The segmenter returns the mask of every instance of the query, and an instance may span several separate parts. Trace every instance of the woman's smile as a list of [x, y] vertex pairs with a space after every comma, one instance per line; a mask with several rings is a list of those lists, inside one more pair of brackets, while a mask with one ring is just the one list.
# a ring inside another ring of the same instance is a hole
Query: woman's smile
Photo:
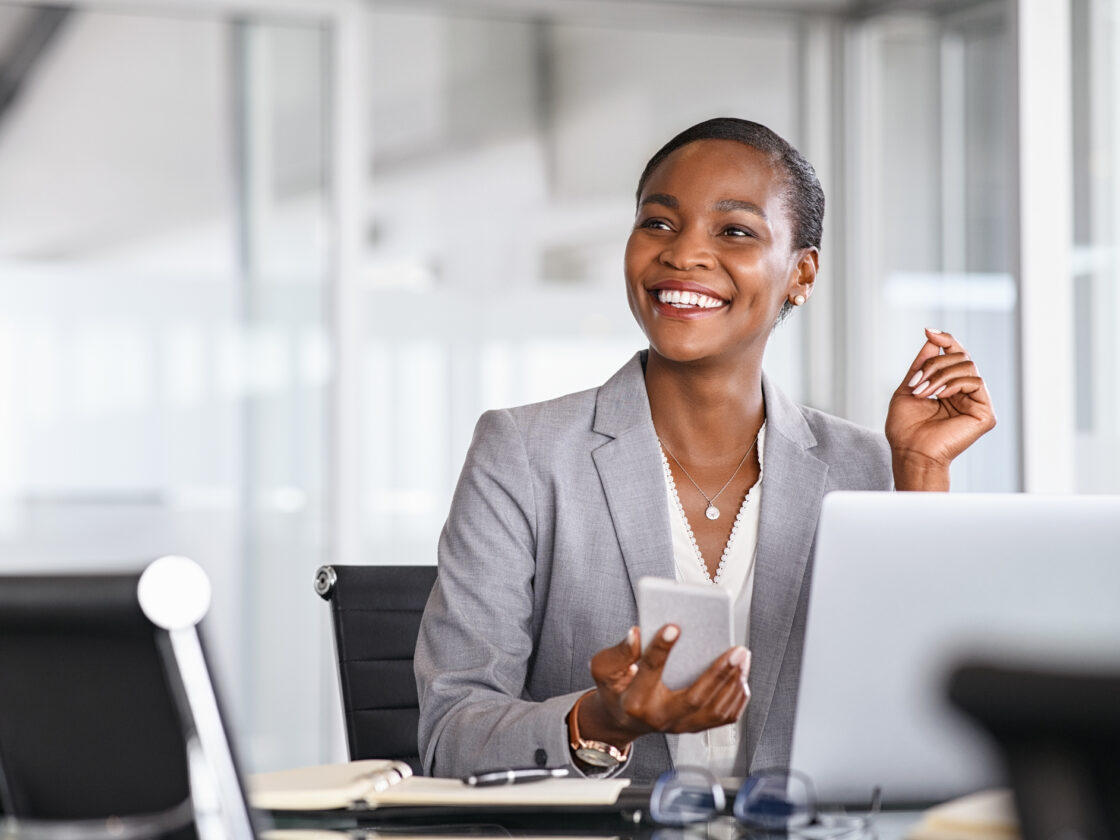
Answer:
[[728, 302], [708, 287], [696, 283], [671, 280], [657, 283], [647, 290], [654, 302], [654, 307], [663, 317], [691, 319], [713, 315], [727, 306]]
[[670, 290], [665, 290], [655, 293], [658, 301], [663, 304], [667, 304], [677, 309], [694, 308], [711, 309], [723, 306], [724, 302], [710, 296], [693, 292]]

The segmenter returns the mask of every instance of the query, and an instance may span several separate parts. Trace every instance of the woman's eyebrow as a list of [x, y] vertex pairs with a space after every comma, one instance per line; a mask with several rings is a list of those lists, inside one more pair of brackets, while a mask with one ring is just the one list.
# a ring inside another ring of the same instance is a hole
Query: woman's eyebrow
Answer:
[[652, 204], [658, 204], [666, 207], [670, 209], [679, 209], [679, 203], [678, 199], [671, 195], [658, 193], [649, 195], [642, 199], [641, 206]]
[[714, 205], [715, 209], [722, 212], [740, 210], [750, 212], [760, 216], [763, 220], [768, 220], [767, 215], [763, 209], [754, 203], [747, 201], [735, 199], [722, 199]]

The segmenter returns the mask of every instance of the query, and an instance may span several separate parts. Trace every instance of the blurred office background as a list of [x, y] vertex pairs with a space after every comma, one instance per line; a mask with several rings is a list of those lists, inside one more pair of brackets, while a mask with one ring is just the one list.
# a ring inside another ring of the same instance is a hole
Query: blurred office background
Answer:
[[322, 562], [433, 564], [437, 537], [476, 416], [486, 408], [532, 401], [599, 384], [643, 344], [624, 302], [620, 259], [632, 218], [635, 181], [648, 155], [682, 127], [715, 114], [750, 116], [784, 134], [816, 164], [830, 200], [818, 293], [773, 336], [767, 368], [795, 398], [876, 428], [928, 325], [954, 331], [978, 359], [997, 405], [1001, 425], [956, 466], [956, 490], [1120, 492], [1120, 189], [1120, 5], [1108, 0], [323, 0], [84, 0], [71, 6], [0, 0], [0, 571], [117, 568], [170, 552], [198, 559], [215, 579], [216, 601], [205, 631], [250, 770], [334, 760], [344, 755], [326, 608], [312, 593], [312, 573]]

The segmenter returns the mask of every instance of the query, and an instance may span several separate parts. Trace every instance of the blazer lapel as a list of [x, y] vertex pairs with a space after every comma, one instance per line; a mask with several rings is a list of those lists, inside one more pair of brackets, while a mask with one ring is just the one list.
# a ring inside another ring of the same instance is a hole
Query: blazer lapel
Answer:
[[[663, 469], [657, 454], [658, 442], [652, 422], [644, 379], [643, 350], [599, 389], [593, 430], [610, 438], [592, 453], [604, 492], [633, 593], [633, 603], [637, 604], [637, 580], [644, 576], [674, 578], [675, 572]], [[665, 745], [672, 763], [676, 764], [678, 735], [665, 735]]]
[[816, 440], [797, 406], [764, 376], [763, 383], [767, 420], [767, 430], [764, 457], [764, 479], [750, 624], [750, 644], [752, 659], [750, 675], [751, 697], [747, 712], [747, 757], [753, 756], [767, 721], [794, 620], [816, 529], [817, 517], [825, 487], [828, 466], [809, 452]]
[[592, 453], [636, 600], [638, 578], [643, 576], [674, 577], [674, 570], [663, 471], [657, 455], [657, 438], [653, 427], [645, 386], [641, 352], [599, 389], [593, 430], [611, 438]]

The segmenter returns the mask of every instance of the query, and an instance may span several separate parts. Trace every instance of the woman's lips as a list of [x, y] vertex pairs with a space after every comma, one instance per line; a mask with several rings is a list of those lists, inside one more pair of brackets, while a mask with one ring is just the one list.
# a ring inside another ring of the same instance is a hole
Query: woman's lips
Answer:
[[655, 309], [663, 315], [679, 318], [695, 318], [714, 314], [726, 306], [727, 302], [706, 293], [678, 288], [653, 289], [649, 293], [654, 302]]
[[712, 309], [724, 306], [725, 302], [711, 295], [694, 291], [675, 289], [661, 289], [651, 292], [660, 303], [672, 305], [678, 308], [685, 308], [691, 306], [707, 309]]

